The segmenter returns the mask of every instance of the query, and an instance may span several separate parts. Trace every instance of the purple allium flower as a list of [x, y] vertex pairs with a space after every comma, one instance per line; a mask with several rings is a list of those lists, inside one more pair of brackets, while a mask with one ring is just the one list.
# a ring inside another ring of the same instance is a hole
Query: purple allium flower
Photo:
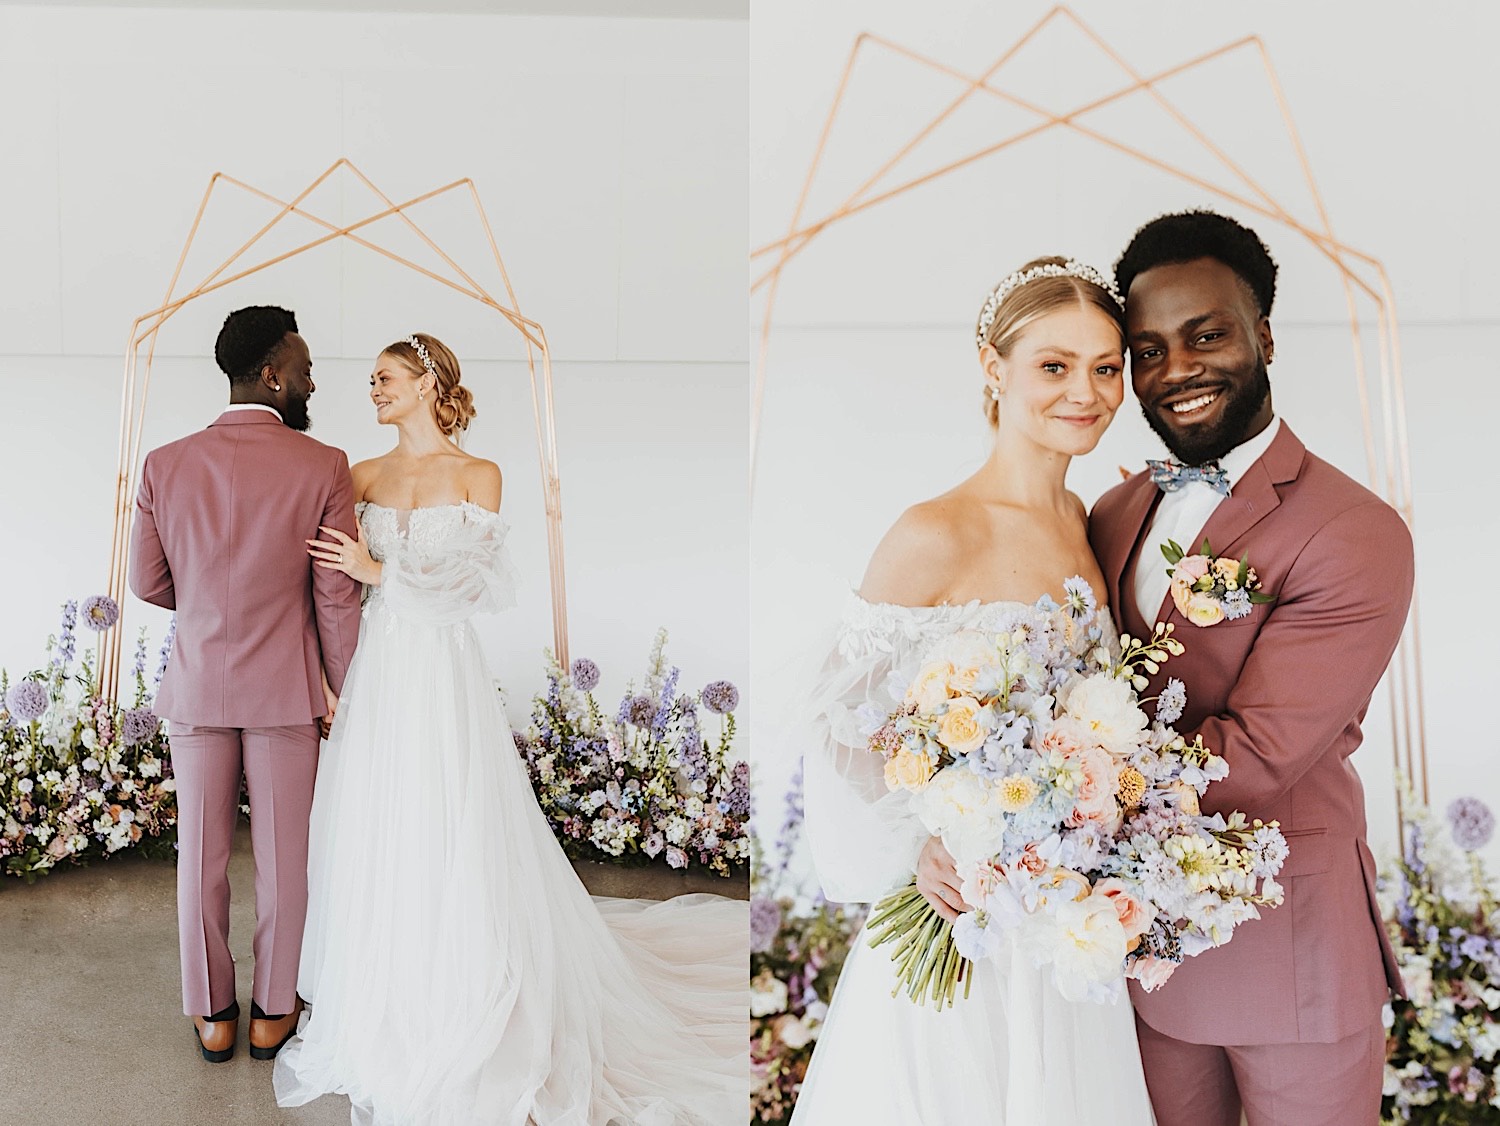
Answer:
[[1171, 676], [1157, 699], [1156, 718], [1159, 723], [1169, 726], [1175, 723], [1180, 719], [1186, 704], [1186, 691], [1184, 683], [1177, 678]]
[[93, 595], [84, 601], [82, 609], [83, 624], [96, 632], [103, 632], [112, 627], [119, 620], [119, 608], [117, 603], [107, 595]]
[[1447, 812], [1453, 840], [1463, 850], [1472, 852], [1483, 848], [1492, 838], [1495, 826], [1494, 814], [1481, 799], [1470, 796], [1456, 798], [1449, 806]]
[[46, 711], [49, 702], [47, 690], [39, 682], [31, 680], [23, 680], [11, 688], [6, 700], [9, 711], [17, 718], [28, 721], [40, 718]]
[[595, 662], [586, 658], [576, 658], [571, 665], [571, 676], [574, 686], [581, 691], [588, 692], [593, 690], [598, 685], [600, 678], [600, 671]]
[[751, 899], [749, 912], [750, 947], [751, 953], [765, 953], [771, 949], [782, 924], [782, 913], [779, 904], [769, 897], [758, 896]]
[[156, 734], [159, 724], [158, 718], [150, 708], [142, 707], [126, 710], [123, 715], [121, 725], [122, 737], [126, 746], [135, 746], [148, 741]]
[[630, 723], [638, 727], [647, 727], [651, 725], [655, 716], [657, 708], [655, 698], [642, 694], [631, 697], [629, 701], [627, 718]]
[[717, 680], [704, 687], [700, 697], [704, 707], [716, 714], [724, 714], [734, 711], [739, 704], [740, 694], [735, 685], [726, 680]]

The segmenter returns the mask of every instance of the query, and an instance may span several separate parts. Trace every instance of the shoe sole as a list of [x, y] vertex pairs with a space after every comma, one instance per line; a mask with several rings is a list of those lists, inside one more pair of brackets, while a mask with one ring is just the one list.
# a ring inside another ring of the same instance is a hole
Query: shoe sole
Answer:
[[207, 1049], [203, 1044], [195, 1028], [193, 1032], [194, 1039], [198, 1046], [204, 1060], [211, 1063], [219, 1063], [226, 1062], [232, 1058], [235, 1050], [233, 1044], [227, 1049], [215, 1051]]

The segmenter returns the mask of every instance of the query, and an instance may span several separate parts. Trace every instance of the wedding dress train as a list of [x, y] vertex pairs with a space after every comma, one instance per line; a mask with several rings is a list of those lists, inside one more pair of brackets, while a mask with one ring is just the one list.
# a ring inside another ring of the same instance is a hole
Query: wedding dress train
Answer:
[[[888, 947], [871, 948], [862, 929], [842, 972], [795, 1109], [793, 1126], [846, 1122], [867, 1126], [1082, 1126], [1150, 1126], [1153, 1120], [1138, 1052], [1132, 1007], [1126, 995], [1113, 1005], [1070, 1002], [1061, 996], [1045, 971], [1013, 947], [977, 965], [970, 995], [941, 1012], [892, 993], [898, 984]], [[812, 697], [816, 735], [805, 756], [806, 828], [818, 877], [829, 900], [871, 904], [909, 881], [928, 833], [909, 807], [907, 791], [887, 791], [881, 757], [867, 750], [866, 731], [894, 709], [914, 663], [934, 640], [961, 629], [999, 631], [1020, 604], [976, 602], [920, 608], [868, 603], [854, 595]]]
[[659, 903], [591, 900], [538, 809], [470, 617], [514, 604], [514, 574], [504, 549], [505, 526], [494, 512], [466, 503], [401, 511], [367, 503], [356, 506], [366, 542], [384, 570], [364, 609], [360, 639], [330, 738], [319, 763], [311, 827], [310, 895], [298, 990], [312, 1007], [273, 1069], [278, 1103], [295, 1106], [332, 1091], [348, 1095], [357, 1126], [471, 1126], [482, 1123], [548, 1126], [714, 1126], [743, 1120], [747, 1069], [744, 1017], [747, 917], [744, 904], [702, 894]]

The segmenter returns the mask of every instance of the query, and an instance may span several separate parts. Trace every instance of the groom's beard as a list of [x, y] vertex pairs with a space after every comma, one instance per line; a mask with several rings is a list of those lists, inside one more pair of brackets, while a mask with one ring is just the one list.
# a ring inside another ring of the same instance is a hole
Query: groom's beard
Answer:
[[311, 421], [306, 400], [297, 401], [293, 400], [287, 403], [283, 420], [286, 426], [298, 432], [305, 432], [310, 429]]
[[1263, 360], [1257, 359], [1251, 378], [1248, 382], [1227, 384], [1221, 394], [1227, 397], [1218, 421], [1210, 426], [1196, 427], [1186, 434], [1177, 432], [1145, 403], [1141, 404], [1143, 415], [1151, 428], [1167, 447], [1172, 456], [1185, 465], [1196, 466], [1220, 458], [1246, 441], [1251, 426], [1271, 393], [1267, 367]]

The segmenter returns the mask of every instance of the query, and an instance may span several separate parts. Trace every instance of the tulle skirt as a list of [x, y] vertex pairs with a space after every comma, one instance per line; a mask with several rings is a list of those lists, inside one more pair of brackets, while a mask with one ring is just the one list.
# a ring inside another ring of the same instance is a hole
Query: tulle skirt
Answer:
[[369, 605], [332, 734], [320, 759], [311, 824], [308, 917], [298, 987], [312, 1009], [275, 1063], [274, 1084], [280, 1105], [297, 1105], [333, 1091], [350, 1097], [355, 1126], [512, 1124], [546, 1126], [725, 1124], [744, 1120], [748, 1047], [744, 1029], [747, 952], [746, 905], [712, 895], [685, 896], [665, 902], [591, 900], [537, 807], [476, 636], [468, 625], [434, 627], [396, 618], [377, 596]]
[[940, 1012], [891, 993], [897, 983], [888, 945], [872, 949], [861, 930], [843, 970], [796, 1107], [792, 1126], [848, 1122], [866, 1126], [951, 1126], [976, 1122], [991, 1126], [1151, 1126], [1153, 1120], [1137, 1045], [1132, 1007], [1124, 991], [1115, 1005], [1066, 1001], [1050, 981], [1051, 969], [1036, 969], [1027, 955], [1009, 950], [978, 965], [969, 996]]

